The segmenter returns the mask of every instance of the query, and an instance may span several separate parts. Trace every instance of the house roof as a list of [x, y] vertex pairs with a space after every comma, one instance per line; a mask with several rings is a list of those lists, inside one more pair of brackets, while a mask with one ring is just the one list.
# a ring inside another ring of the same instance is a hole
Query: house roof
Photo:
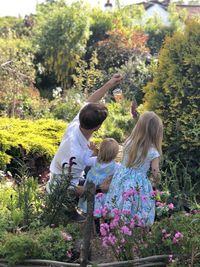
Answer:
[[146, 1], [138, 3], [137, 4], [137, 5], [141, 5], [142, 4], [144, 6], [145, 10], [146, 10], [155, 5], [156, 4], [157, 4], [161, 5], [163, 9], [167, 10], [168, 6], [170, 2], [170, 0], [162, 0], [164, 1], [160, 0], [161, 1], [157, 0], [154, 0], [150, 1]]
[[[186, 10], [187, 10], [189, 17], [194, 16], [200, 16], [200, 5], [180, 4], [176, 4], [176, 8], [177, 12], [179, 12], [185, 9]], [[137, 5], [143, 5], [145, 9], [146, 10], [155, 5], [155, 4], [159, 4], [161, 7], [167, 11], [167, 9], [170, 3], [170, 0], [153, 0], [151, 1], [145, 1], [137, 3]]]
[[200, 16], [200, 5], [182, 5], [178, 4], [180, 5], [176, 5], [176, 8], [178, 12], [182, 11], [183, 10], [187, 10], [189, 17], [196, 16]]

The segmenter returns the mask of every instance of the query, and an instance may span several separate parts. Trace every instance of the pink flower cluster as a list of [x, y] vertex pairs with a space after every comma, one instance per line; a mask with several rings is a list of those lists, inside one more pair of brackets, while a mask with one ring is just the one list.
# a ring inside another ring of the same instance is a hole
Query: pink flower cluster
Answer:
[[71, 241], [72, 240], [72, 236], [70, 234], [63, 231], [59, 232], [61, 233], [61, 235], [65, 241]]
[[72, 252], [73, 251], [70, 250], [66, 251], [66, 256], [69, 258], [73, 257], [72, 256]]
[[164, 239], [162, 240], [170, 238], [171, 239], [173, 244], [174, 244], [178, 243], [182, 238], [183, 240], [183, 234], [181, 232], [177, 231], [173, 237], [172, 234], [168, 233], [166, 229], [162, 229], [161, 231], [162, 235], [162, 239]]
[[169, 255], [169, 260], [168, 258], [169, 263], [174, 263], [175, 261], [175, 259], [173, 259], [173, 255]]
[[99, 208], [101, 209], [96, 209], [94, 212], [94, 216], [97, 215], [99, 215], [105, 218], [108, 214], [109, 210], [108, 212], [108, 209], [106, 205], [103, 206]]
[[96, 199], [98, 199], [98, 200], [102, 198], [104, 195], [104, 193], [100, 193], [96, 194]]
[[178, 243], [182, 238], [183, 240], [183, 234], [180, 232], [176, 232], [176, 233], [173, 238], [173, 244], [174, 244]]

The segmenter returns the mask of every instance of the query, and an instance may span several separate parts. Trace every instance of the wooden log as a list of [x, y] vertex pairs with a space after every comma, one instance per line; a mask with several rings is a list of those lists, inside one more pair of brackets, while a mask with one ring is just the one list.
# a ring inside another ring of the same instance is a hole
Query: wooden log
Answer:
[[80, 265], [80, 267], [87, 267], [90, 249], [90, 244], [92, 233], [94, 218], [93, 219], [94, 204], [94, 200], [95, 192], [96, 188], [94, 183], [90, 182], [87, 182], [86, 187], [86, 192], [85, 192], [87, 200], [87, 214], [86, 223], [83, 230], [83, 242], [81, 250]]

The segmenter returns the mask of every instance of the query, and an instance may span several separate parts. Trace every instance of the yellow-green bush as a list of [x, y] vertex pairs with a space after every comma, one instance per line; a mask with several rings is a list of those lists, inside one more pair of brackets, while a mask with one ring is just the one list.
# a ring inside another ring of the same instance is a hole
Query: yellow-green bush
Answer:
[[[0, 145], [1, 149], [0, 158], [0, 168], [4, 168], [7, 164], [12, 163], [13, 167], [15, 160], [24, 160], [28, 165], [31, 161], [35, 168], [33, 161], [38, 161], [42, 163], [49, 162], [54, 155], [64, 132], [65, 126], [66, 128], [66, 123], [49, 119], [47, 120], [43, 119], [34, 121], [30, 120], [25, 120], [5, 118], [0, 118]], [[16, 167], [18, 166], [16, 163]], [[47, 166], [43, 166], [44, 168]]]
[[166, 39], [163, 47], [160, 52], [158, 68], [157, 72], [153, 81], [146, 86], [145, 91], [145, 105], [146, 109], [155, 111], [162, 118], [164, 125], [164, 135], [165, 147], [164, 152], [168, 154], [170, 158], [175, 161], [179, 159], [181, 163], [178, 171], [177, 176], [183, 175], [181, 164], [185, 165], [192, 178], [193, 182], [197, 182], [200, 170], [199, 167], [200, 152], [199, 147], [200, 118], [199, 113], [200, 83], [200, 21], [196, 20], [188, 22], [183, 32], [176, 32], [173, 36]]

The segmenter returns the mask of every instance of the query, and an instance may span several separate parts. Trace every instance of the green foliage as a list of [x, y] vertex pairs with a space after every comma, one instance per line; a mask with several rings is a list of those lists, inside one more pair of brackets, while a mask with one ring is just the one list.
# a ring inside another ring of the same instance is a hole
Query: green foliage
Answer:
[[147, 61], [141, 57], [134, 57], [132, 58], [131, 58], [123, 65], [118, 69], [118, 71], [123, 77], [123, 81], [119, 84], [123, 91], [123, 94], [127, 99], [132, 100], [136, 100], [137, 104], [141, 104], [144, 95], [143, 88], [152, 77], [153, 73], [152, 74], [153, 66], [156, 65], [156, 60], [154, 59], [151, 60], [151, 65], [147, 65], [145, 61]]
[[27, 259], [42, 259], [63, 261], [68, 260], [67, 252], [71, 252], [73, 239], [72, 235], [76, 232], [75, 236], [79, 235], [79, 231], [72, 226], [67, 226], [67, 233], [61, 228], [54, 228], [52, 229], [48, 227], [44, 229], [40, 227], [38, 231], [31, 231], [28, 233], [20, 233], [17, 235], [11, 234], [7, 234], [2, 241], [2, 247], [0, 250], [0, 256], [4, 256], [7, 261], [8, 261], [9, 265], [14, 265], [18, 263], [22, 262]]
[[31, 239], [28, 235], [24, 234], [16, 236], [10, 235], [8, 236], [3, 248], [3, 255], [6, 259], [8, 261], [9, 265], [13, 265], [17, 263], [21, 262], [25, 259], [33, 258], [37, 258], [38, 253], [39, 249], [37, 241], [33, 238]]
[[[36, 237], [39, 244], [39, 258], [42, 259], [48, 259], [62, 261], [67, 259], [66, 253], [72, 248], [72, 241], [70, 240], [65, 240], [62, 235], [62, 233], [66, 233], [60, 229], [55, 229], [57, 228], [52, 229], [47, 227], [48, 228], [41, 230], [43, 231], [38, 232], [37, 237]], [[71, 237], [70, 233], [67, 235]]]
[[100, 139], [107, 137], [112, 137], [116, 139], [119, 143], [122, 143], [130, 133], [134, 125], [134, 121], [131, 115], [130, 111], [130, 107], [131, 105], [129, 101], [125, 101], [121, 104], [113, 102], [107, 104], [109, 115], [101, 127], [94, 135], [94, 141], [98, 141]]
[[19, 177], [15, 178], [15, 183], [13, 179], [10, 183], [8, 180], [2, 181], [0, 185], [0, 204], [1, 210], [0, 231], [6, 230], [14, 232], [21, 228], [27, 228], [35, 218], [37, 218], [41, 204], [40, 196], [38, 188], [38, 184], [37, 180], [36, 180], [31, 177], [22, 176], [21, 178]]
[[51, 113], [55, 119], [61, 119], [69, 122], [73, 120], [78, 113], [81, 108], [85, 102], [85, 95], [84, 95], [79, 91], [81, 90], [74, 90], [72, 89], [67, 91], [67, 93], [65, 97], [61, 97], [61, 91], [59, 94], [58, 90], [62, 91], [62, 89], [58, 87], [58, 88], [53, 90], [54, 101], [51, 101]]
[[[29, 170], [31, 174], [34, 170], [38, 172], [37, 174], [41, 173], [47, 166], [54, 155], [56, 151], [58, 145], [63, 135], [66, 124], [60, 121], [48, 120], [43, 119], [35, 121], [3, 118], [0, 118], [0, 134], [1, 158], [1, 163], [0, 161], [1, 168], [4, 168], [6, 164], [11, 163], [12, 158], [12, 164], [16, 164], [15, 168], [18, 168], [20, 160], [25, 160], [28, 169], [30, 166]], [[16, 169], [13, 170], [16, 172]]]
[[87, 15], [87, 6], [79, 2], [73, 3], [70, 5], [66, 5], [64, 1], [57, 1], [50, 3], [45, 3], [38, 5], [37, 16], [35, 31], [35, 43], [38, 47], [38, 53], [43, 55], [43, 61], [41, 62], [46, 68], [47, 72], [54, 72], [59, 83], [60, 81], [63, 86], [69, 85], [71, 81], [70, 76], [85, 49], [86, 43], [89, 37], [89, 19]]
[[30, 36], [30, 35], [34, 22], [33, 14], [29, 16], [25, 16], [25, 18], [24, 19], [20, 17], [13, 17], [9, 16], [3, 17], [0, 18], [0, 36], [6, 38], [10, 37], [11, 36], [15, 36], [18, 38], [22, 38], [26, 36]]
[[18, 200], [17, 192], [12, 188], [11, 184], [3, 182], [1, 182], [0, 185], [0, 235], [7, 230], [16, 230], [23, 222], [23, 213], [17, 206], [17, 198]]
[[49, 225], [53, 224], [57, 225], [60, 223], [64, 224], [68, 221], [69, 217], [67, 217], [67, 213], [69, 216], [70, 212], [70, 211], [74, 211], [75, 207], [77, 204], [77, 195], [75, 190], [70, 183], [72, 178], [70, 174], [65, 174], [63, 168], [63, 173], [61, 174], [57, 174], [53, 175], [52, 179], [54, 180], [53, 184], [50, 184], [49, 187], [50, 192], [45, 196], [44, 203], [44, 208], [42, 217], [45, 224], [45, 225]]
[[93, 52], [90, 59], [88, 63], [84, 60], [80, 60], [76, 68], [75, 67], [76, 73], [76, 74], [71, 76], [73, 77], [74, 83], [73, 87], [76, 91], [80, 91], [84, 93], [87, 97], [87, 95], [101, 86], [107, 77], [106, 73], [102, 70], [98, 69], [98, 64], [97, 53], [98, 52], [94, 51]]
[[188, 173], [192, 178], [192, 183], [198, 182], [199, 172], [200, 170], [198, 166], [200, 157], [199, 150], [199, 107], [200, 71], [200, 45], [199, 41], [200, 33], [200, 23], [196, 20], [192, 21], [189, 21], [184, 31], [175, 33], [172, 38], [168, 37], [163, 48], [160, 53], [158, 68], [153, 81], [146, 86], [145, 91], [145, 105], [146, 109], [155, 111], [162, 118], [164, 125], [164, 139], [165, 143], [164, 150], [165, 154], [167, 151], [168, 156], [174, 163], [178, 161], [180, 162], [177, 174], [177, 179], [181, 181], [184, 177], [184, 169], [181, 167], [186, 165]]
[[[176, 213], [169, 218], [166, 218], [159, 222], [155, 222], [151, 229], [150, 233], [146, 235], [146, 237], [140, 245], [141, 256], [144, 257], [154, 255], [160, 255], [165, 254], [172, 255], [175, 260], [177, 255], [178, 258], [177, 265], [174, 266], [198, 266], [200, 258], [199, 252], [200, 250], [200, 214], [198, 213], [193, 215], [186, 213]], [[183, 236], [180, 238], [175, 238], [175, 234], [179, 231]]]
[[151, 18], [150, 18], [146, 24], [145, 25], [145, 31], [148, 35], [147, 47], [148, 46], [152, 55], [157, 55], [159, 52], [164, 43], [164, 41], [167, 36], [171, 36], [175, 30], [175, 28], [170, 25], [170, 26], [163, 25], [163, 24], [156, 16]]
[[164, 158], [162, 164], [162, 173], [161, 182], [162, 188], [166, 191], [170, 191], [171, 195], [172, 201], [175, 205], [178, 211], [179, 210], [191, 210], [195, 208], [197, 203], [198, 193], [199, 181], [196, 181], [198, 182], [194, 184], [193, 179], [191, 172], [188, 168], [188, 164], [183, 164], [179, 158], [177, 157], [176, 161], [168, 157], [167, 151], [164, 155]]
[[30, 88], [32, 89], [35, 76], [35, 72], [32, 60], [33, 60], [33, 54], [32, 54], [30, 41], [25, 40], [27, 39], [4, 38], [0, 38], [0, 98], [1, 96], [0, 105], [0, 114], [2, 115], [13, 116], [17, 113], [17, 109], [20, 108], [19, 102], [23, 94], [27, 94], [30, 93]]
[[22, 176], [18, 178], [16, 190], [17, 194], [17, 203], [16, 207], [22, 211], [23, 217], [23, 225], [27, 226], [31, 225], [30, 224], [35, 218], [39, 213], [39, 209], [41, 205], [41, 201], [39, 195], [38, 187], [38, 183], [37, 180], [32, 177], [28, 177], [24, 174], [22, 174]]
[[107, 35], [107, 31], [111, 30], [113, 26], [112, 19], [113, 21], [113, 18], [112, 13], [106, 12], [105, 12], [101, 9], [97, 8], [93, 8], [90, 15], [91, 17], [91, 21], [90, 28], [91, 34], [88, 41], [87, 45], [89, 49], [93, 48], [93, 47], [97, 42], [105, 39]]

